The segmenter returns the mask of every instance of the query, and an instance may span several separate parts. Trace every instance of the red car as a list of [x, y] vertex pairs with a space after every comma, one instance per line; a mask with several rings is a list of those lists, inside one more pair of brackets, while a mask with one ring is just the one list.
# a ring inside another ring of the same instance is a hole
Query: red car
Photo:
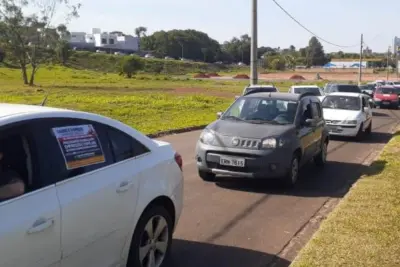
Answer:
[[377, 87], [374, 94], [374, 98], [375, 106], [382, 108], [383, 107], [393, 108], [398, 109], [399, 105], [399, 88], [396, 88], [392, 86], [379, 86], [381, 87]]

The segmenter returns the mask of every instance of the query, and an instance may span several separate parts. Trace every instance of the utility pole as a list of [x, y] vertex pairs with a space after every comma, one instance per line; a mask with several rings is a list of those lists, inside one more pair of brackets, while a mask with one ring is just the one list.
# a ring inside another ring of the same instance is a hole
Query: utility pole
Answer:
[[390, 50], [390, 46], [388, 47], [387, 56], [387, 75], [386, 79], [388, 82], [389, 78], [389, 60]]
[[251, 35], [251, 74], [250, 78], [251, 82], [251, 85], [256, 85], [258, 82], [257, 60], [257, 52], [258, 48], [257, 41], [257, 21], [258, 23], [257, 14], [257, 0], [252, 0], [252, 13], [251, 30], [252, 28]]
[[359, 67], [359, 71], [358, 84], [360, 87], [362, 80], [362, 68], [363, 52], [363, 34], [361, 34], [360, 52], [360, 58]]

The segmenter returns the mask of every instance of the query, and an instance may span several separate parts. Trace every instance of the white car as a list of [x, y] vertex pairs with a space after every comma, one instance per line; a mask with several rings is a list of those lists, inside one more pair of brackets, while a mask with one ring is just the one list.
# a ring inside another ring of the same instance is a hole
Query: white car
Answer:
[[316, 85], [294, 85], [290, 87], [289, 92], [289, 93], [298, 94], [307, 93], [305, 92], [315, 93], [315, 94], [320, 100], [321, 102], [323, 99], [325, 94], [324, 93], [323, 89]]
[[369, 102], [369, 96], [361, 93], [355, 93], [335, 92], [326, 96], [322, 102], [323, 114], [326, 123], [331, 135], [350, 136], [360, 138], [365, 133], [369, 134], [372, 130], [372, 108]]
[[[169, 143], [153, 140], [121, 122], [96, 114], [30, 105], [0, 104], [0, 141], [4, 158], [0, 162], [3, 168], [7, 167], [18, 173], [25, 184], [26, 191], [21, 195], [0, 201], [0, 267], [57, 267], [120, 266], [160, 266], [170, 251], [173, 232], [181, 214], [183, 197], [182, 157], [174, 151]], [[0, 172], [0, 195], [5, 193], [6, 184]]]

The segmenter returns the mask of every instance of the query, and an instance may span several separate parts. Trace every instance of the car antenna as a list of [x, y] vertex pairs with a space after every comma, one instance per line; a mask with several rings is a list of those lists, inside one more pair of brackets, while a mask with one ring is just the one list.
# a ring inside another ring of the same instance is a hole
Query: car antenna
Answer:
[[47, 93], [46, 94], [44, 98], [40, 104], [40, 106], [45, 106], [45, 104], [46, 104], [49, 93], [46, 91], [42, 89], [40, 89], [36, 91], [41, 92]]

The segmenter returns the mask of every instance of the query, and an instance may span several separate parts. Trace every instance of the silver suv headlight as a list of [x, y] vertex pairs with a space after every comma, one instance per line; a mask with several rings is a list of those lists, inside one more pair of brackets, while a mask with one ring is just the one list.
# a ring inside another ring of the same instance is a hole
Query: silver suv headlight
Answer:
[[263, 139], [261, 143], [261, 148], [264, 149], [274, 149], [278, 147], [282, 147], [286, 145], [289, 141], [288, 139], [282, 138], [269, 137], [264, 139]]
[[215, 135], [214, 131], [208, 129], [204, 129], [202, 133], [201, 134], [199, 139], [201, 143], [208, 145], [217, 145], [216, 139], [216, 135]]

